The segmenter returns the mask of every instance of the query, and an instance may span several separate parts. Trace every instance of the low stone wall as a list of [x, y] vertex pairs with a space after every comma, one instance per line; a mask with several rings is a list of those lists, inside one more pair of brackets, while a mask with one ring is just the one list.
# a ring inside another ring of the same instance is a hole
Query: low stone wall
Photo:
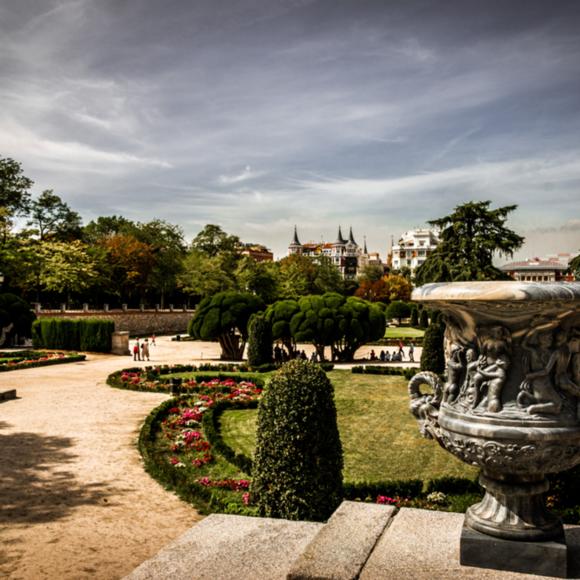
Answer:
[[118, 310], [88, 310], [78, 311], [46, 310], [36, 310], [37, 318], [95, 318], [111, 320], [115, 323], [115, 331], [127, 331], [132, 335], [171, 334], [186, 333], [189, 322], [194, 314], [194, 310]]

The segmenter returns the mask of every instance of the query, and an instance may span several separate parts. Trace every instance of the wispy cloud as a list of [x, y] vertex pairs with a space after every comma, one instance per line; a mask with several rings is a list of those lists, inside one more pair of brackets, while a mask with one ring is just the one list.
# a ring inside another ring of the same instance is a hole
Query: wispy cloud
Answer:
[[246, 165], [241, 172], [236, 173], [231, 175], [220, 175], [218, 182], [223, 185], [230, 185], [237, 184], [254, 179], [261, 176], [266, 173], [263, 171], [257, 171], [252, 169], [250, 165]]

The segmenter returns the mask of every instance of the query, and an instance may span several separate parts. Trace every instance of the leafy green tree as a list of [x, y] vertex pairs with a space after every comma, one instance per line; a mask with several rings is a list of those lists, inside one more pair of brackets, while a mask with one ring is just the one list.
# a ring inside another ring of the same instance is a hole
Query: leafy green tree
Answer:
[[211, 257], [197, 250], [192, 250], [186, 256], [183, 263], [183, 271], [178, 277], [178, 283], [185, 293], [202, 299], [220, 292], [237, 289], [236, 279], [231, 272], [224, 268], [220, 256]]
[[419, 318], [418, 309], [416, 305], [411, 306], [411, 316], [410, 325], [415, 328], [418, 326], [419, 322]]
[[568, 270], [574, 277], [576, 281], [580, 280], [580, 254], [574, 258], [570, 261]]
[[120, 234], [124, 234], [135, 235], [137, 228], [135, 223], [121, 216], [101, 216], [87, 224], [83, 229], [83, 236], [86, 243], [91, 244], [101, 243], [105, 239]]
[[257, 443], [253, 471], [251, 493], [261, 516], [299, 520], [326, 521], [342, 501], [342, 473], [343, 461], [332, 385], [324, 372], [317, 365], [304, 361], [294, 360], [283, 366], [272, 378], [260, 402], [258, 416]]
[[248, 364], [253, 368], [272, 363], [273, 355], [272, 340], [272, 333], [270, 325], [266, 320], [263, 312], [259, 312], [251, 316], [248, 327]]
[[297, 299], [303, 296], [315, 293], [314, 281], [317, 274], [317, 269], [313, 260], [305, 256], [295, 254], [286, 257], [279, 261], [279, 278], [280, 294], [283, 299]]
[[419, 319], [419, 328], [426, 329], [429, 325], [429, 318], [427, 310], [424, 307], [421, 311]]
[[290, 327], [291, 321], [294, 315], [301, 310], [296, 300], [287, 299], [278, 301], [268, 307], [265, 313], [265, 319], [271, 325], [272, 337], [274, 341], [280, 341], [286, 349], [289, 358], [294, 358], [296, 351], [296, 343], [292, 335], [292, 332]]
[[411, 314], [411, 309], [408, 303], [398, 300], [391, 303], [387, 308], [386, 312], [386, 316], [388, 320], [397, 319], [400, 326], [401, 320], [410, 316]]
[[221, 359], [226, 360], [242, 360], [245, 347], [248, 336], [248, 323], [251, 315], [263, 310], [264, 304], [261, 299], [249, 293], [229, 292], [221, 292], [212, 296], [208, 296], [199, 304], [189, 326], [189, 334], [197, 339], [208, 340], [218, 340], [222, 350]]
[[266, 303], [271, 304], [277, 299], [279, 294], [278, 285], [278, 267], [276, 263], [272, 262], [259, 262], [248, 256], [244, 256], [239, 260], [235, 273], [235, 277], [237, 284], [241, 291], [249, 292], [255, 294], [263, 299]]
[[4, 219], [9, 219], [14, 216], [26, 214], [28, 210], [30, 198], [29, 190], [32, 186], [34, 182], [23, 175], [21, 164], [10, 158], [0, 158], [0, 207], [4, 208], [5, 212]]
[[191, 248], [200, 252], [210, 257], [214, 257], [219, 254], [226, 253], [238, 254], [240, 247], [240, 241], [237, 236], [226, 234], [219, 225], [208, 224], [199, 232], [192, 242]]
[[31, 328], [36, 316], [31, 310], [30, 305], [19, 297], [10, 293], [0, 294], [0, 345], [11, 344], [20, 338], [31, 337]]
[[315, 276], [313, 282], [313, 286], [314, 292], [322, 294], [328, 292], [336, 292], [343, 293], [343, 280], [338, 269], [332, 262], [331, 258], [324, 256], [320, 256], [315, 265]]
[[366, 281], [371, 282], [376, 282], [382, 279], [384, 275], [384, 271], [383, 267], [375, 264], [369, 264], [364, 267], [359, 277], [359, 282]]
[[520, 236], [505, 226], [509, 214], [516, 209], [516, 205], [501, 207], [494, 210], [490, 209], [490, 200], [481, 202], [470, 202], [456, 207], [452, 214], [428, 223], [440, 229], [440, 241], [437, 247], [417, 269], [415, 273], [415, 282], [419, 285], [434, 282], [477, 280], [492, 280], [507, 279], [507, 275], [492, 264], [495, 254], [511, 256], [523, 244], [524, 238]]
[[41, 240], [48, 238], [63, 240], [67, 240], [78, 239], [82, 234], [81, 226], [82, 222], [80, 215], [76, 212], [71, 210], [69, 206], [57, 195], [51, 190], [45, 190], [38, 198], [30, 203], [30, 219], [27, 224], [34, 227], [34, 233], [38, 235]]

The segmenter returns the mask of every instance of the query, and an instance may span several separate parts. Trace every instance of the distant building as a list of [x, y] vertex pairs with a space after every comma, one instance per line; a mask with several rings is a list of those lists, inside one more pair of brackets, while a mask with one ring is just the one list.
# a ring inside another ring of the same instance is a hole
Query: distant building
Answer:
[[354, 279], [359, 275], [364, 266], [377, 262], [382, 265], [378, 253], [369, 254], [366, 245], [366, 239], [362, 248], [355, 241], [353, 235], [352, 228], [350, 228], [348, 240], [344, 238], [340, 226], [339, 227], [336, 241], [332, 243], [324, 242], [317, 243], [311, 242], [302, 244], [299, 240], [296, 226], [294, 230], [294, 236], [288, 248], [289, 255], [303, 255], [313, 259], [317, 259], [322, 256], [328, 257], [337, 268], [345, 279]]
[[247, 256], [252, 258], [258, 262], [269, 261], [273, 261], [273, 253], [265, 246], [258, 244], [243, 244], [240, 254], [243, 256]]
[[558, 254], [560, 255], [548, 258], [535, 258], [517, 262], [510, 263], [500, 266], [501, 270], [517, 281], [544, 282], [569, 281], [573, 281], [574, 277], [566, 272], [568, 268], [568, 262], [570, 258], [570, 254]]
[[410, 268], [411, 272], [414, 274], [416, 268], [422, 264], [430, 253], [435, 250], [439, 241], [438, 237], [434, 230], [428, 229], [417, 229], [415, 230], [410, 230], [402, 234], [397, 244], [392, 246], [391, 257], [391, 267], [395, 270], [400, 270], [403, 268]]

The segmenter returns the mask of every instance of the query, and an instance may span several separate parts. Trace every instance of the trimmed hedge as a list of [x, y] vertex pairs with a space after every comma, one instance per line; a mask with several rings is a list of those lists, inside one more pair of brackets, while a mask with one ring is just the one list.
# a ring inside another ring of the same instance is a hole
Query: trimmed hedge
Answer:
[[34, 353], [40, 355], [32, 360], [26, 357], [11, 358], [10, 362], [15, 362], [18, 364], [11, 364], [7, 362], [0, 364], [0, 372], [6, 372], [30, 368], [34, 368], [82, 361], [86, 359], [85, 355], [74, 353], [49, 353], [52, 354], [64, 354], [64, 357], [60, 358], [51, 358], [44, 360], [40, 360], [40, 357], [45, 355], [42, 353]]
[[32, 326], [33, 343], [35, 347], [66, 350], [77, 350], [93, 352], [111, 352], [112, 336], [114, 329], [114, 322], [109, 320], [93, 319], [42, 318], [34, 322]]
[[266, 320], [263, 312], [251, 316], [248, 326], [248, 363], [252, 368], [270, 364], [273, 360], [272, 333], [271, 326]]
[[382, 495], [397, 496], [407, 498], [414, 498], [422, 495], [423, 485], [423, 481], [419, 479], [411, 479], [407, 480], [388, 480], [380, 482], [345, 482], [343, 486], [344, 490], [344, 499], [353, 500], [364, 500], [369, 497], [375, 500], [377, 496]]
[[399, 375], [404, 377], [405, 379], [409, 380], [419, 371], [415, 368], [393, 367], [374, 365], [366, 365], [364, 366], [352, 366], [351, 372], [355, 374], [364, 374], [387, 375]]

